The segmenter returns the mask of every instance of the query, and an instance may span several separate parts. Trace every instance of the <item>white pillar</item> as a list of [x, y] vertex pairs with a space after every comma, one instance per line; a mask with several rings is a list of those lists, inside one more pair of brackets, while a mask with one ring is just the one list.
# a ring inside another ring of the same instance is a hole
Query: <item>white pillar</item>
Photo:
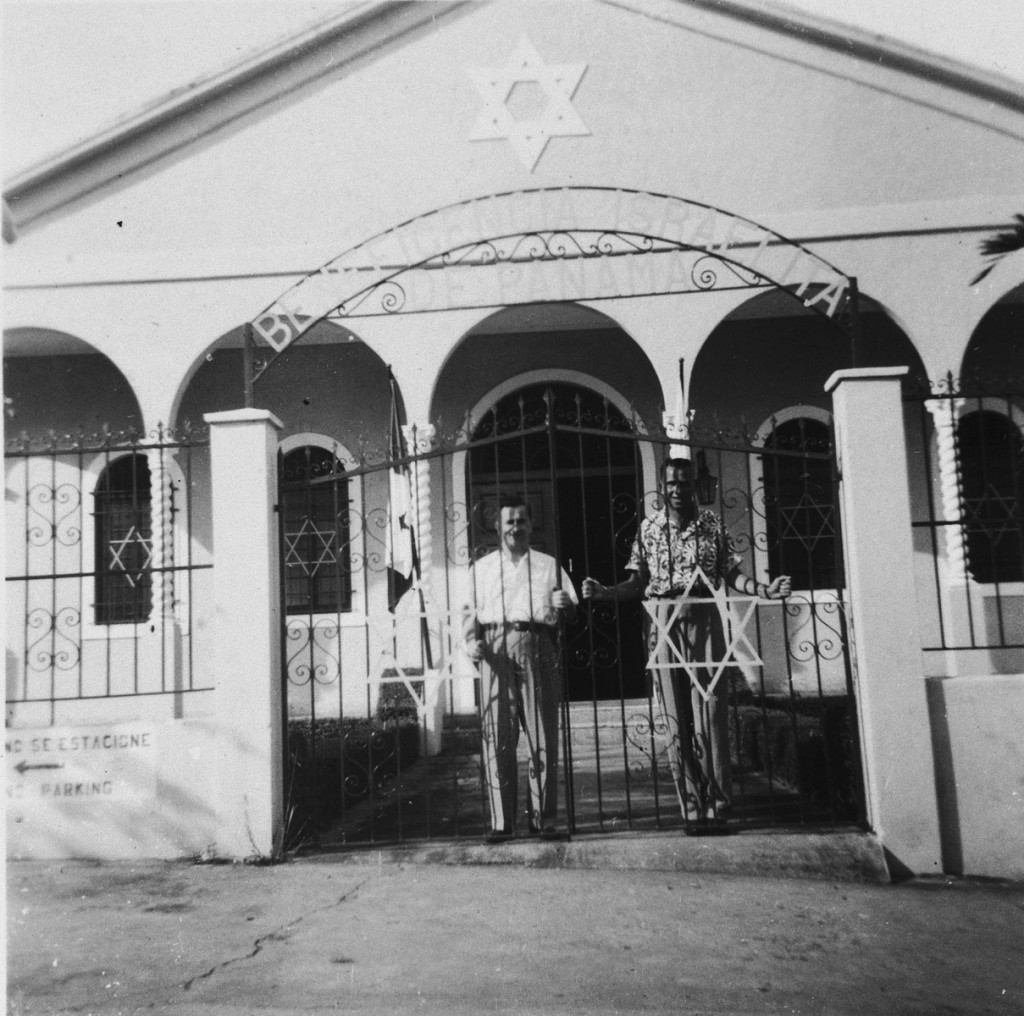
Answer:
[[280, 850], [283, 830], [282, 679], [280, 672], [280, 611], [278, 530], [274, 510], [276, 491], [277, 433], [283, 425], [269, 411], [247, 409], [207, 414], [211, 442], [213, 542], [215, 702], [218, 731], [216, 778], [218, 782], [217, 854], [228, 858], [271, 856]]
[[[431, 459], [423, 458], [413, 462], [411, 495], [414, 536], [419, 564], [418, 586], [422, 598], [417, 607], [426, 615], [421, 622], [421, 637], [431, 640], [430, 649], [436, 662], [443, 650], [437, 612], [433, 611], [432, 590], [433, 555], [432, 534]], [[443, 723], [449, 689], [433, 676], [424, 682], [423, 703], [420, 709], [420, 718], [424, 728], [425, 752], [428, 756], [438, 755], [441, 750]], [[401, 428], [407, 444], [413, 455], [426, 455], [433, 449], [436, 436], [436, 428], [430, 423], [414, 423]]]
[[841, 504], [847, 583], [855, 651], [855, 686], [866, 791], [868, 819], [895, 868], [925, 875], [942, 871], [938, 806], [914, 576], [910, 503], [900, 383], [906, 367], [839, 370], [825, 384], [832, 396], [841, 481]]
[[[181, 691], [183, 684], [178, 607], [176, 591], [176, 577], [173, 569], [175, 562], [175, 484], [169, 468], [170, 452], [161, 442], [158, 447], [148, 449], [146, 453], [150, 469], [153, 518], [157, 524], [152, 531], [151, 544], [151, 565], [153, 569], [151, 617], [156, 624], [162, 657], [162, 683], [167, 690]], [[181, 703], [175, 702], [176, 715], [180, 715]]]
[[[956, 436], [956, 428], [964, 403], [962, 399], [942, 398], [929, 400], [925, 404], [935, 424], [937, 475], [939, 490], [939, 520], [945, 524], [936, 528], [941, 552], [938, 571], [940, 585], [936, 592], [942, 619], [943, 642], [947, 645], [963, 646], [972, 644], [972, 619], [983, 616], [983, 606], [975, 600], [976, 589], [969, 579], [966, 532], [963, 524], [964, 512]], [[956, 674], [958, 651], [942, 653], [948, 673]], [[927, 443], [923, 454], [931, 454]]]
[[947, 572], [946, 579], [950, 584], [962, 586], [967, 583], [967, 567], [966, 544], [961, 520], [963, 515], [956, 442], [956, 427], [960, 410], [965, 402], [960, 399], [945, 398], [928, 400], [925, 405], [932, 416], [935, 425], [938, 473], [941, 501], [942, 521], [955, 523], [943, 528], [943, 540]]
[[[411, 493], [413, 530], [420, 570], [418, 582], [425, 599], [430, 599], [433, 558], [431, 512], [431, 459], [423, 458], [413, 462]], [[412, 455], [426, 455], [433, 449], [436, 436], [436, 428], [430, 423], [413, 423], [402, 428], [406, 443]]]

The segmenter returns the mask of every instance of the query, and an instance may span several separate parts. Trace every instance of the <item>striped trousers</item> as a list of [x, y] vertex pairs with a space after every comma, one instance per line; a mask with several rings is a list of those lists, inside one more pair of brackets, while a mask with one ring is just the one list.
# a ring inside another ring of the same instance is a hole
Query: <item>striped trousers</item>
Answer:
[[483, 752], [486, 784], [493, 830], [515, 832], [518, 791], [518, 767], [517, 754], [520, 732], [526, 737], [529, 751], [529, 811], [531, 831], [554, 825], [557, 810], [558, 718], [561, 695], [561, 673], [556, 634], [545, 630], [517, 631], [507, 627], [493, 627], [484, 632], [484, 654], [481, 663], [481, 704]]

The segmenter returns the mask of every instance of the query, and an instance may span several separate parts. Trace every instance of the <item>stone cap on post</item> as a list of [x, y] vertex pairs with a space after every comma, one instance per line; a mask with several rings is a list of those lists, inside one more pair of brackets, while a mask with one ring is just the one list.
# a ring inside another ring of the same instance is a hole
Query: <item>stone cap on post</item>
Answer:
[[243, 408], [234, 410], [220, 411], [204, 414], [203, 418], [206, 423], [213, 425], [267, 421], [278, 430], [282, 430], [285, 424], [272, 412], [268, 410], [251, 408]]

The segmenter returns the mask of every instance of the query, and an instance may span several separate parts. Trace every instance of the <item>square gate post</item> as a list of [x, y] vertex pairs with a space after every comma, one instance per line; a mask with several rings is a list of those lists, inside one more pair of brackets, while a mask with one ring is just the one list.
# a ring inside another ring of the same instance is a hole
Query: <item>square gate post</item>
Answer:
[[213, 548], [215, 700], [217, 731], [217, 822], [216, 851], [219, 856], [238, 858], [273, 855], [281, 848], [283, 815], [282, 700], [280, 685], [280, 612], [278, 528], [274, 511], [277, 492], [277, 434], [283, 424], [267, 410], [248, 409], [208, 414], [203, 418], [210, 426]]
[[908, 368], [843, 369], [833, 374], [824, 387], [832, 393], [837, 449], [841, 477], [840, 492], [848, 597], [851, 606], [856, 696], [869, 822], [896, 867], [919, 874], [936, 874], [942, 870], [937, 794], [914, 575], [909, 484], [900, 382]]

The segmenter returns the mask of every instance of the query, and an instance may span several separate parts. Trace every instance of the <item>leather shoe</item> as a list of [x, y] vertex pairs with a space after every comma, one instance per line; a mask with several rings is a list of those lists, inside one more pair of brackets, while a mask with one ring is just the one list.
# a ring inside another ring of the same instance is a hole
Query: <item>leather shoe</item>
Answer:
[[546, 840], [558, 840], [562, 838], [562, 835], [556, 827], [552, 826], [544, 826], [539, 833], [541, 839]]
[[484, 843], [490, 845], [502, 843], [511, 841], [514, 837], [513, 832], [502, 830], [489, 830], [484, 837]]

